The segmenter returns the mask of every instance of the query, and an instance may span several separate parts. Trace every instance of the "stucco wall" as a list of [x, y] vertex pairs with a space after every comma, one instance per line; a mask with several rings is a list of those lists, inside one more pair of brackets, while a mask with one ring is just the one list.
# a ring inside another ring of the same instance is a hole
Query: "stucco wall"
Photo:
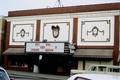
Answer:
[[83, 61], [81, 60], [79, 61], [78, 62], [78, 69], [81, 70], [85, 69], [86, 71], [89, 67], [89, 66], [94, 64], [99, 65], [112, 65], [113, 63], [113, 61], [111, 60], [106, 61], [102, 61], [98, 60], [99, 61], [95, 60], [97, 61], [93, 60], [95, 61], [91, 60], [87, 60]]

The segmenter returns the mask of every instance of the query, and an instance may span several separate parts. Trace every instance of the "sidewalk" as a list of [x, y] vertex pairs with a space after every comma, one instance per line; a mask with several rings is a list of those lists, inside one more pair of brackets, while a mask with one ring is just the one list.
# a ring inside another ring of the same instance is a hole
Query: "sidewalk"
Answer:
[[7, 71], [10, 76], [13, 77], [19, 77], [23, 78], [36, 79], [42, 78], [50, 80], [68, 80], [66, 79], [70, 76], [61, 76], [57, 75], [43, 74], [38, 73], [40, 74], [36, 73], [26, 72], [17, 71], [13, 71], [9, 70]]

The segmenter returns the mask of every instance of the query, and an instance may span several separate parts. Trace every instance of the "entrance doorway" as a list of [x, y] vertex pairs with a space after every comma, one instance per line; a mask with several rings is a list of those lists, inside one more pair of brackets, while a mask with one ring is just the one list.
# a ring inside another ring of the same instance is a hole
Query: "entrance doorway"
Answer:
[[51, 74], [67, 75], [71, 74], [70, 73], [70, 69], [72, 68], [73, 61], [72, 60], [72, 56], [57, 55], [43, 55], [43, 57], [41, 61], [39, 61], [39, 71], [40, 73]]

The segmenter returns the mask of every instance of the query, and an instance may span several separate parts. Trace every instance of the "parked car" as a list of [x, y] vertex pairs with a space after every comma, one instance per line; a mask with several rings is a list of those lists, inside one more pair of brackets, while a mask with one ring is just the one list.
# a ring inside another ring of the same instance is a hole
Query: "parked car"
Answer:
[[11, 80], [8, 75], [8, 74], [4, 68], [0, 67], [0, 80]]
[[101, 73], [102, 74], [107, 74], [116, 75], [120, 76], [120, 66], [108, 65], [97, 65], [93, 64], [92, 66], [91, 64], [87, 70], [83, 70], [73, 69], [71, 71], [71, 75], [78, 74], [92, 73], [97, 74]]
[[67, 79], [68, 80], [120, 80], [120, 76], [118, 76], [107, 74], [78, 74], [74, 75]]

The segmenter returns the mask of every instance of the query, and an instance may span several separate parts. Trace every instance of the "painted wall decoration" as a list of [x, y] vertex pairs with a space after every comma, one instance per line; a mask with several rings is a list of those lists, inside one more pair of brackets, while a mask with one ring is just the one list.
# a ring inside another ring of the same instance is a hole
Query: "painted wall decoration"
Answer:
[[60, 29], [60, 26], [56, 25], [57, 26], [52, 25], [51, 27], [53, 36], [54, 38], [58, 38]]
[[[82, 21], [81, 24], [82, 22], [81, 27], [81, 42], [109, 42], [110, 40], [110, 34], [111, 36], [110, 31], [111, 24], [110, 26], [110, 20], [94, 20], [92, 21]], [[94, 25], [89, 25], [92, 24]], [[106, 26], [103, 26], [104, 25]]]
[[13, 37], [12, 35], [12, 41], [15, 42], [20, 42], [29, 41], [33, 41], [33, 36], [34, 32], [33, 34], [34, 28], [34, 24], [14, 24], [13, 27], [13, 35], [12, 33]]
[[[69, 35], [70, 34], [70, 23], [69, 22], [53, 22], [53, 23], [44, 23], [43, 29], [44, 28], [43, 40], [47, 40], [47, 41], [69, 41], [69, 37], [71, 36]], [[63, 37], [65, 38], [63, 39]], [[64, 36], [65, 36], [65, 37]], [[51, 38], [50, 38], [51, 37]]]
[[52, 42], [57, 41], [62, 42], [60, 41], [65, 42], [72, 42], [72, 36], [71, 31], [73, 30], [71, 25], [71, 21], [73, 20], [69, 19], [65, 20], [67, 19], [63, 20], [65, 19], [61, 20], [62, 19], [58, 20], [57, 19], [55, 20], [49, 20], [45, 21], [47, 20], [43, 21], [42, 22], [42, 27], [41, 31], [42, 29], [41, 34], [42, 34], [41, 37], [41, 41], [54, 41]]
[[114, 18], [112, 17], [99, 17], [95, 18], [83, 18], [79, 19], [79, 21], [78, 26], [79, 24], [78, 31], [78, 45], [87, 45], [85, 46], [90, 45], [92, 46], [93, 45], [97, 46], [102, 45], [113, 45], [114, 39]]
[[30, 41], [34, 41], [35, 31], [36, 30], [35, 27], [36, 27], [34, 22], [29, 23], [31, 22], [27, 23], [28, 22], [24, 23], [26, 22], [21, 23], [23, 22], [19, 23], [21, 22], [15, 23], [13, 22], [11, 25], [11, 30], [10, 34], [11, 32], [10, 36], [11, 34], [10, 39], [10, 45], [23, 45], [24, 43], [25, 42]]

